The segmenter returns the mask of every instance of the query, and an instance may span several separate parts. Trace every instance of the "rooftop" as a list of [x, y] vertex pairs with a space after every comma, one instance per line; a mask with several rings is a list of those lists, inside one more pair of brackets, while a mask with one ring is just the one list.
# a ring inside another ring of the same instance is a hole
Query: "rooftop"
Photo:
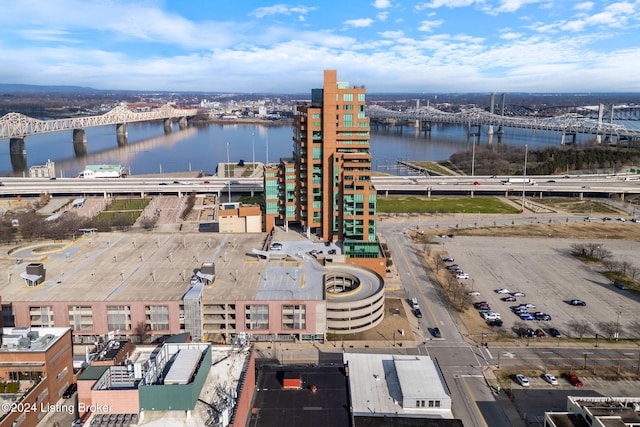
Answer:
[[[411, 356], [405, 355], [344, 353], [343, 357], [346, 366], [348, 364], [352, 404], [354, 415], [359, 416], [377, 415], [382, 416], [418, 416], [434, 418], [453, 418], [451, 410], [449, 391], [436, 363], [427, 356]], [[422, 400], [439, 400], [443, 403], [440, 408], [430, 407], [418, 408], [411, 405], [412, 401], [403, 403], [403, 399]]]
[[[256, 392], [250, 424], [259, 427], [278, 427], [287, 424], [286, 419], [292, 425], [305, 425], [341, 427], [351, 427], [350, 416], [348, 408], [348, 380], [342, 367], [334, 366], [322, 366], [318, 367], [304, 366], [263, 366], [256, 387]], [[285, 373], [294, 373], [300, 376], [302, 383], [302, 389], [284, 389], [283, 380]], [[310, 386], [314, 386], [318, 389], [313, 393]]]
[[2, 346], [0, 349], [0, 353], [11, 352], [44, 352], [66, 333], [71, 329], [64, 327], [8, 327], [2, 329]]

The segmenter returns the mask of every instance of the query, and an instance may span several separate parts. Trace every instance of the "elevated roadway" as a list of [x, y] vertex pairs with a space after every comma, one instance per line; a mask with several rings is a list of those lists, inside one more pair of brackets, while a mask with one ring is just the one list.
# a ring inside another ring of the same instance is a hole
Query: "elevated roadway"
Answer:
[[[504, 184], [511, 177], [503, 176], [447, 176], [433, 177], [417, 176], [413, 177], [401, 176], [372, 177], [372, 181], [378, 193], [382, 195], [401, 194], [476, 196], [488, 196], [492, 195], [507, 196], [525, 193], [528, 197], [535, 196], [608, 197], [619, 194], [623, 199], [628, 195], [640, 194], [640, 176], [633, 174], [592, 174], [594, 175], [535, 176], [529, 177], [535, 182]], [[36, 196], [44, 193], [56, 196], [74, 196], [161, 195], [182, 195], [191, 193], [224, 195], [226, 193], [254, 195], [263, 193], [263, 178], [235, 178], [211, 177], [178, 179], [169, 177], [106, 179], [58, 178], [56, 179], [2, 177], [0, 188], [0, 197], [25, 196]]]

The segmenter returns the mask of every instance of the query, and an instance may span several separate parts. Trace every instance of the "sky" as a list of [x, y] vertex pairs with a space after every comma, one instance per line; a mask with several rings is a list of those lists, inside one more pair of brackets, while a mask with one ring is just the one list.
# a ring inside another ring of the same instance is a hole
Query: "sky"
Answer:
[[283, 3], [257, 0], [0, 0], [0, 83], [82, 86], [110, 90], [235, 92], [252, 93], [309, 93], [312, 88], [322, 87], [323, 69], [337, 69], [339, 81], [366, 87], [368, 93], [555, 92], [640, 92], [640, 0], [421, 0], [302, 0]]

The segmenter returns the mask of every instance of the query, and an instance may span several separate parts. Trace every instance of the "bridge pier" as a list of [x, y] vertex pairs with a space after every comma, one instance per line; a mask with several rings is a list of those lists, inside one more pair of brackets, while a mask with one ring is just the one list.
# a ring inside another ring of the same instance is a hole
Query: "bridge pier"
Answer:
[[179, 129], [182, 130], [186, 129], [188, 125], [187, 118], [185, 117], [181, 117], [178, 121]]
[[24, 138], [10, 138], [10, 156], [12, 167], [14, 172], [23, 172], [27, 170], [27, 155], [26, 151]]
[[561, 144], [563, 147], [566, 143], [566, 136], [571, 136], [571, 144], [575, 144], [577, 140], [577, 134], [574, 132], [568, 132], [563, 131], [562, 133], [561, 140]]
[[168, 118], [164, 119], [164, 133], [166, 134], [170, 134], [172, 131], [172, 120], [171, 118]]
[[116, 125], [116, 137], [118, 146], [121, 147], [128, 145], [128, 135], [127, 124], [125, 123], [121, 123]]
[[[471, 123], [468, 123], [467, 128], [467, 136], [469, 137], [476, 136], [480, 136], [481, 134], [481, 125], [477, 124], [472, 125]], [[475, 128], [475, 133], [474, 131]]]
[[84, 129], [73, 129], [73, 139], [74, 153], [76, 157], [85, 157], [87, 154], [87, 144], [86, 133]]

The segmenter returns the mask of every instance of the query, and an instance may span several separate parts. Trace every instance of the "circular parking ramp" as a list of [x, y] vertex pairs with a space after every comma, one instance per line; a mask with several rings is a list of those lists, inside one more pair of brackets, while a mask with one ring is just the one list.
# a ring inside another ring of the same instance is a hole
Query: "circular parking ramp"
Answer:
[[377, 325], [384, 319], [384, 280], [377, 274], [371, 270], [360, 267], [343, 265], [332, 269], [325, 274], [323, 280], [327, 303], [327, 332], [335, 334], [350, 334], [365, 331]]

